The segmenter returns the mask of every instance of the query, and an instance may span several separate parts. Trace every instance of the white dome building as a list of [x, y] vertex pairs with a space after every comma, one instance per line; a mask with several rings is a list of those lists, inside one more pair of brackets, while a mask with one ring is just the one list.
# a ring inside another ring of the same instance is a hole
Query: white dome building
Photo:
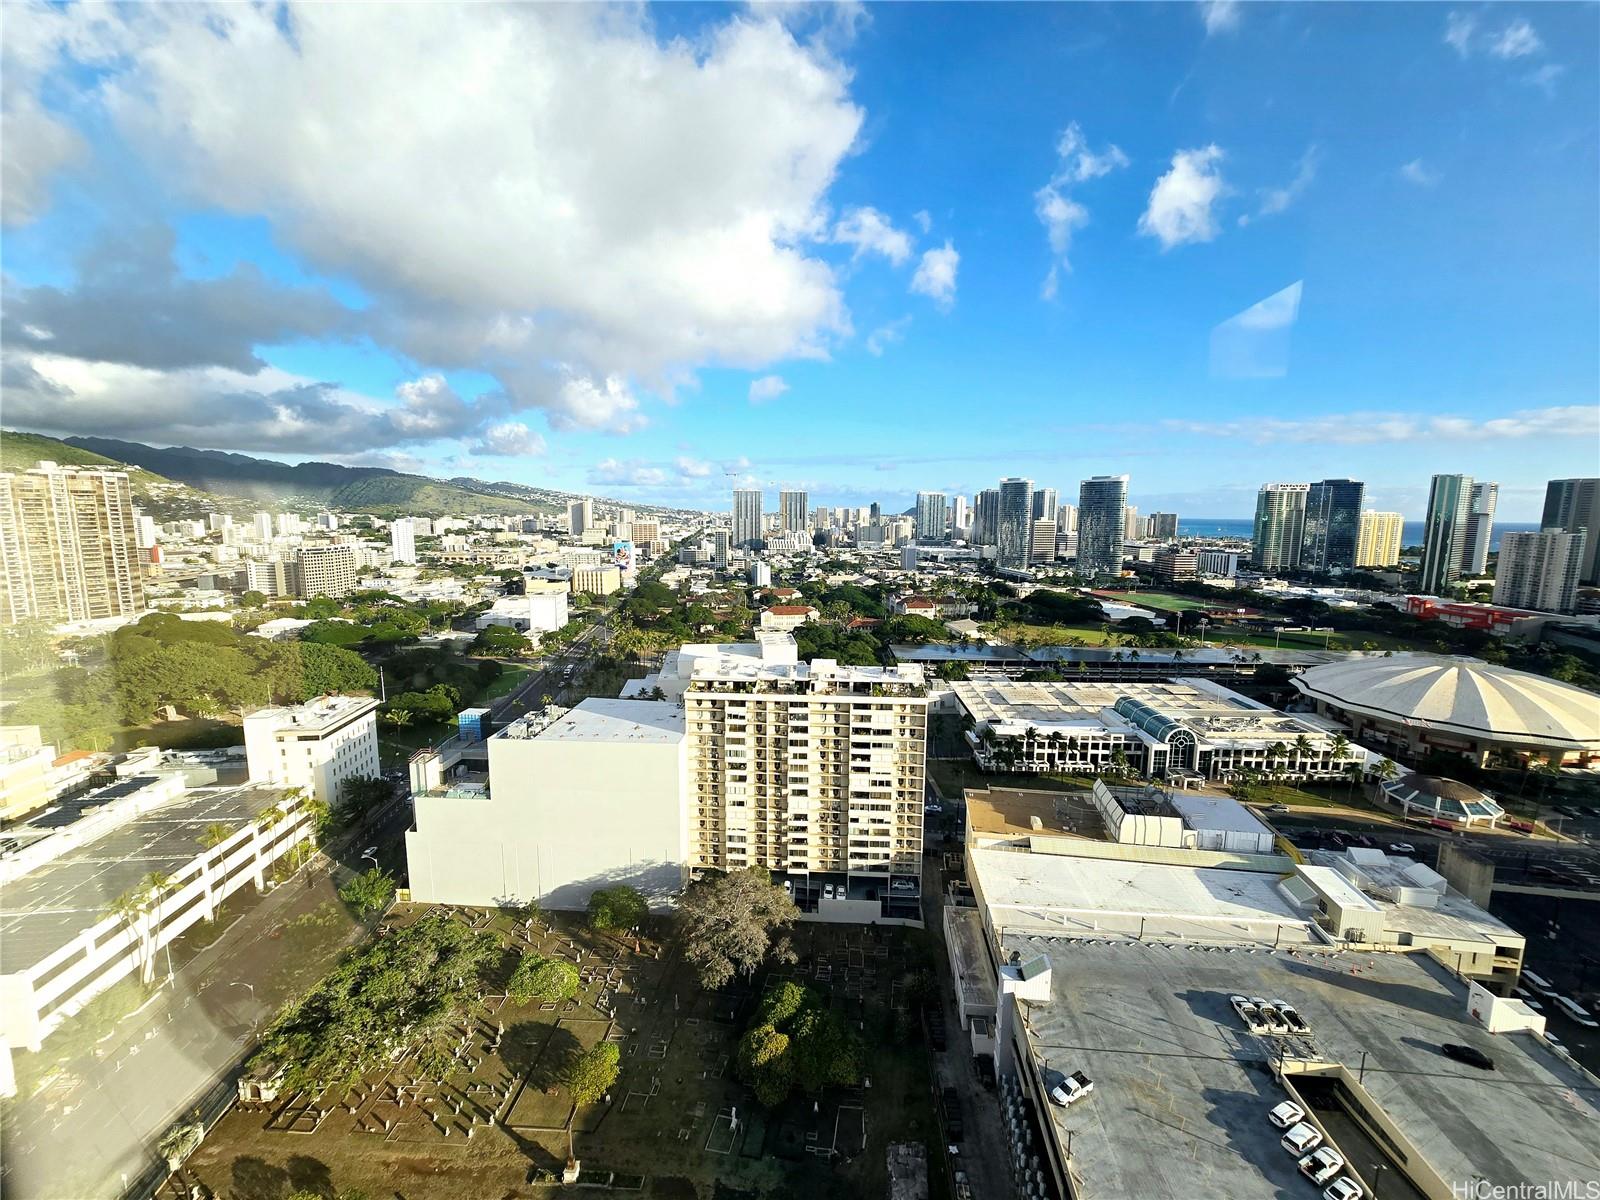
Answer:
[[1315, 706], [1317, 713], [1350, 726], [1350, 738], [1374, 750], [1420, 757], [1434, 750], [1460, 755], [1481, 766], [1497, 752], [1569, 766], [1586, 766], [1600, 759], [1600, 696], [1552, 679], [1463, 656], [1399, 655], [1356, 659], [1310, 668], [1292, 682]]

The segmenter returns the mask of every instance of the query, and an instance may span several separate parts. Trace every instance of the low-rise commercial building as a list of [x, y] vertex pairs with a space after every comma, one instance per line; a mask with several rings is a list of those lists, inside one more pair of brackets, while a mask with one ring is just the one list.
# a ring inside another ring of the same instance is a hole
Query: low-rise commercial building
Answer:
[[250, 781], [306, 790], [307, 794], [331, 806], [337, 804], [343, 784], [349, 779], [380, 776], [376, 723], [377, 700], [368, 697], [331, 695], [301, 705], [263, 708], [247, 715], [243, 722]]
[[1330, 778], [1368, 756], [1357, 746], [1347, 746], [1344, 757], [1335, 757], [1335, 735], [1325, 725], [1273, 709], [1211, 681], [1196, 679], [1155, 683], [1026, 683], [997, 680], [963, 681], [952, 685], [975, 760], [983, 769], [1028, 772], [1093, 773], [1127, 769], [1153, 779], [1192, 777], [1226, 781], [1247, 772], [1275, 772], [1297, 778]]

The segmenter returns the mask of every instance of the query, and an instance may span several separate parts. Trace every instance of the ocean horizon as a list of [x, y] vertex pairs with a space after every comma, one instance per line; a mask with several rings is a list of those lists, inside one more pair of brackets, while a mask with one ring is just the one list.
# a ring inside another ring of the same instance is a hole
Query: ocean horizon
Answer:
[[[1205, 518], [1190, 520], [1179, 518], [1179, 532], [1181, 537], [1211, 537], [1249, 540], [1253, 533], [1253, 519], [1215, 519]], [[1503, 524], [1497, 523], [1492, 528], [1490, 550], [1497, 550], [1503, 533], [1516, 532], [1537, 532], [1541, 526], [1537, 523], [1508, 522]], [[1422, 544], [1424, 521], [1405, 521], [1403, 525], [1402, 546], [1418, 546]]]

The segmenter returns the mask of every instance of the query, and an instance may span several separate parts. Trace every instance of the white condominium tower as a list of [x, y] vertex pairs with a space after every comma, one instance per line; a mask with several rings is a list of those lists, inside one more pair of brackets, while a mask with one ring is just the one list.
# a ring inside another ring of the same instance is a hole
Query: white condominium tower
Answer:
[[1399, 563], [1403, 529], [1403, 514], [1396, 512], [1365, 510], [1360, 516], [1355, 565], [1359, 567], [1392, 567]]
[[1078, 511], [1077, 575], [1089, 577], [1120, 573], [1122, 566], [1126, 524], [1128, 475], [1093, 477], [1081, 483]]
[[1588, 535], [1584, 532], [1571, 533], [1547, 530], [1542, 532], [1506, 533], [1499, 548], [1493, 595], [1493, 603], [1510, 607], [1569, 613], [1574, 610], [1581, 566]]
[[1259, 491], [1253, 530], [1253, 560], [1256, 567], [1264, 571], [1293, 570], [1300, 562], [1307, 499], [1310, 485], [1303, 483], [1274, 483], [1265, 485]]
[[586, 497], [568, 503], [568, 524], [570, 534], [575, 537], [581, 536], [594, 526], [593, 505], [592, 499]]
[[946, 495], [941, 492], [919, 492], [916, 497], [915, 520], [915, 537], [918, 542], [939, 542], [944, 540], [946, 523]]
[[416, 563], [415, 534], [415, 524], [411, 518], [399, 518], [391, 522], [390, 528], [391, 542], [391, 561], [395, 563]]
[[46, 460], [27, 472], [0, 474], [0, 625], [32, 618], [56, 622], [123, 616], [142, 611], [145, 603], [129, 482], [124, 472], [66, 469]]
[[921, 666], [855, 667], [820, 658], [809, 664], [797, 662], [795, 640], [786, 633], [763, 634], [756, 645], [684, 646], [671, 657], [662, 675], [676, 674], [683, 690], [688, 746], [688, 832], [690, 865], [729, 871], [755, 865], [775, 871], [863, 876], [918, 875], [921, 863], [927, 697]]
[[780, 529], [786, 533], [808, 533], [808, 524], [807, 513], [809, 500], [807, 492], [802, 490], [781, 490], [779, 494]]
[[1487, 557], [1492, 539], [1492, 529], [1498, 494], [1498, 483], [1478, 482], [1473, 486], [1468, 504], [1468, 513], [1461, 552], [1460, 569], [1466, 575], [1484, 575], [1487, 570]]
[[733, 494], [732, 523], [732, 539], [734, 546], [742, 548], [748, 547], [763, 539], [762, 516], [763, 493], [758, 489], [736, 489]]

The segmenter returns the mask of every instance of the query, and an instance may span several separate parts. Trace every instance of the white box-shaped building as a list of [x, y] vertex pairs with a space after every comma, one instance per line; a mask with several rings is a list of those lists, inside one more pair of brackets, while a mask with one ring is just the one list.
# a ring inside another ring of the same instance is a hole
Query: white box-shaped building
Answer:
[[264, 708], [247, 715], [243, 723], [250, 781], [306, 790], [307, 794], [332, 806], [338, 803], [340, 789], [348, 778], [380, 776], [376, 718], [378, 701], [369, 697], [329, 695], [301, 705]]
[[414, 796], [415, 826], [406, 836], [412, 899], [420, 902], [492, 907], [530, 901], [555, 909], [582, 909], [595, 889], [624, 883], [641, 889], [654, 909], [665, 909], [687, 880], [686, 753], [683, 712], [675, 703], [592, 698], [548, 722], [535, 715], [509, 725], [488, 740], [488, 773], [457, 774]]

